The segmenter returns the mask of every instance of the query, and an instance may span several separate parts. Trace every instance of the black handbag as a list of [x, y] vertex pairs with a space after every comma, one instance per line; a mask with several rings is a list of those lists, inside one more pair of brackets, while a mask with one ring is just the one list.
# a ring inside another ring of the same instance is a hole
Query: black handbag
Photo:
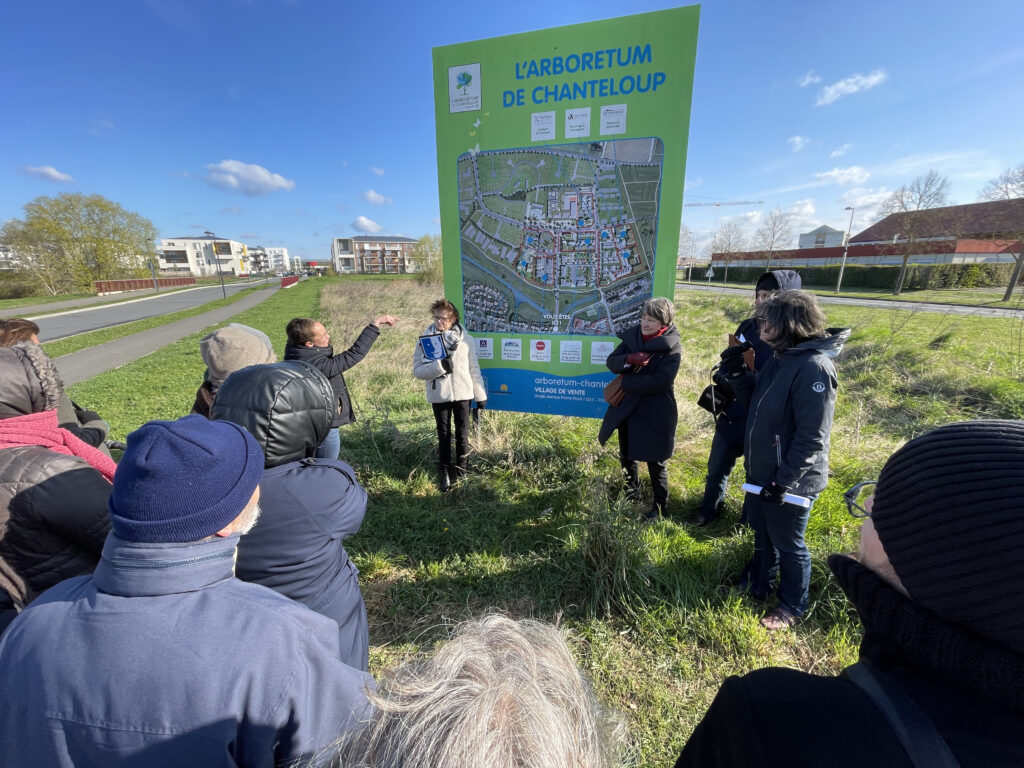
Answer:
[[[696, 402], [698, 406], [706, 410], [716, 417], [726, 410], [733, 400], [733, 394], [729, 389], [716, 385], [713, 381], [701, 393]], [[717, 366], [711, 370], [712, 377]]]

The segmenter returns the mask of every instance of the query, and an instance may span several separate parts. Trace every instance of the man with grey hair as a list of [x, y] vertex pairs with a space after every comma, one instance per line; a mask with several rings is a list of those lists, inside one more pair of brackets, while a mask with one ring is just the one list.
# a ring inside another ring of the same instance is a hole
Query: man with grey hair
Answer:
[[374, 707], [369, 721], [340, 741], [332, 751], [334, 768], [396, 768], [414, 766], [434, 768], [547, 768], [555, 767], [598, 768], [616, 765], [625, 740], [623, 725], [613, 713], [601, 707], [575, 662], [562, 634], [553, 625], [531, 620], [514, 620], [498, 614], [467, 622], [431, 658], [407, 663], [390, 673], [370, 697]]

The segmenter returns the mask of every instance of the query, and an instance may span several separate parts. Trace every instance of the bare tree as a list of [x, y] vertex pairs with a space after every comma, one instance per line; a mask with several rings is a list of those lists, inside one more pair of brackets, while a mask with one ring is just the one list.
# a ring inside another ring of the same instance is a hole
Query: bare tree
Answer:
[[1019, 198], [1024, 197], [1024, 162], [1014, 168], [1009, 168], [997, 177], [987, 182], [985, 186], [979, 193], [979, 200], [984, 201], [993, 201]]
[[883, 200], [878, 209], [879, 218], [892, 215], [896, 216], [897, 236], [893, 241], [900, 240], [904, 245], [901, 270], [892, 291], [893, 295], [900, 295], [906, 276], [908, 261], [918, 236], [922, 218], [918, 212], [923, 210], [942, 207], [949, 204], [948, 192], [950, 183], [948, 177], [940, 176], [935, 170], [930, 170], [926, 175], [916, 177], [909, 185], [902, 185]]
[[732, 254], [748, 250], [748, 237], [745, 226], [737, 218], [731, 218], [723, 221], [713, 236], [711, 243], [711, 253], [723, 253], [725, 257], [725, 269], [723, 282], [727, 282], [729, 266]]
[[779, 207], [770, 212], [768, 216], [756, 231], [754, 238], [757, 249], [765, 253], [767, 257], [767, 270], [771, 269], [772, 256], [775, 251], [786, 247], [792, 239], [793, 235], [789, 214], [784, 213]]
[[[997, 177], [988, 182], [979, 194], [979, 200], [984, 201], [995, 201], [1015, 199], [1024, 197], [1024, 162], [1015, 168], [1009, 168]], [[1010, 280], [1003, 298], [1004, 301], [1010, 301], [1024, 265], [1024, 221], [1022, 221], [1016, 233], [1004, 233], [1003, 239], [1016, 242], [1017, 248], [1017, 253], [1012, 255], [1015, 261]]]

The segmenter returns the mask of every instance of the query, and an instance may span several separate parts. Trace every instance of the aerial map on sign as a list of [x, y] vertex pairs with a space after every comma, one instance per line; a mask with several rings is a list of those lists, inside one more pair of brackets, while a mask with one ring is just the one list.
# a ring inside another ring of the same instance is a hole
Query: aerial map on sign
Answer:
[[516, 149], [471, 152], [458, 157], [458, 174], [465, 324], [470, 331], [608, 335], [638, 322], [641, 301], [651, 297], [664, 145], [657, 137], [589, 142]]

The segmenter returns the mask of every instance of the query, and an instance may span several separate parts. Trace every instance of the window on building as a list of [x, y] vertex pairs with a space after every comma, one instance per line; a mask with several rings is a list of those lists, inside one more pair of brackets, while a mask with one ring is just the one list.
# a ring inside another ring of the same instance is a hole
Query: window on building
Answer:
[[823, 233], [818, 233], [815, 237], [815, 246], [824, 246], [826, 239], [826, 235]]

